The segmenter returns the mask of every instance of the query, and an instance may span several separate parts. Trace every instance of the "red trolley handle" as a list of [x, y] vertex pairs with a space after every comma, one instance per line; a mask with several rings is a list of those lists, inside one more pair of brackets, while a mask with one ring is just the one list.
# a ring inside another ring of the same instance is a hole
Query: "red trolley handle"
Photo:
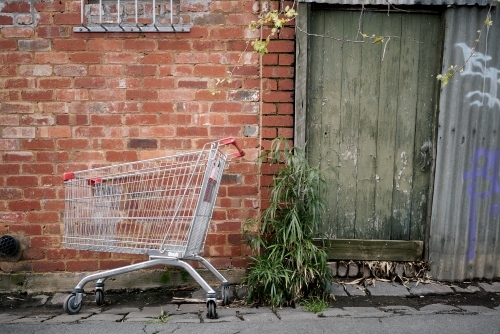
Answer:
[[238, 152], [233, 153], [233, 157], [236, 158], [245, 156], [246, 153], [240, 148], [236, 141], [234, 137], [227, 137], [229, 138], [224, 138], [219, 141], [221, 145], [227, 145], [231, 144], [236, 148]]

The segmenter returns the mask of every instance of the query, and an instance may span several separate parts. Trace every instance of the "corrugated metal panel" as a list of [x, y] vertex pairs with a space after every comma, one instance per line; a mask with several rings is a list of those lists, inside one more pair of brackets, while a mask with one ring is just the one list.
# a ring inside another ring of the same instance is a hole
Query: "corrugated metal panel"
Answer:
[[[490, 4], [492, 0], [394, 0], [389, 3], [395, 5], [474, 5], [478, 5], [485, 6]], [[300, 0], [300, 2], [311, 3], [339, 4], [346, 5], [388, 5], [388, 0]]]
[[[429, 257], [432, 277], [444, 280], [461, 280], [473, 278], [487, 278], [500, 277], [500, 138], [499, 134], [500, 128], [500, 10], [493, 9], [491, 19], [494, 25], [485, 31], [475, 57], [471, 58], [463, 73], [457, 75], [441, 92], [436, 165], [431, 224], [430, 230]], [[468, 7], [447, 10], [443, 68], [455, 64], [462, 65], [477, 37], [477, 31], [485, 19], [488, 8]]]

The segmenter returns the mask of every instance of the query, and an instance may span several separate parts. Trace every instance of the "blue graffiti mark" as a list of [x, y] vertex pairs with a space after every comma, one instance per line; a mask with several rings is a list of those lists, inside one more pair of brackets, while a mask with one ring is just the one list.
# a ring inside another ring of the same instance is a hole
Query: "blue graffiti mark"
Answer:
[[[470, 197], [469, 228], [469, 235], [467, 255], [467, 259], [470, 260], [474, 258], [474, 254], [476, 243], [476, 199], [482, 199], [500, 193], [499, 174], [498, 176], [500, 162], [499, 159], [499, 149], [491, 150], [483, 148], [478, 148], [474, 153], [472, 168], [472, 171], [464, 173], [463, 176], [464, 180], [471, 179], [470, 183], [467, 187], [467, 192]], [[500, 203], [495, 203], [491, 205], [489, 213], [491, 215], [500, 213]], [[484, 181], [489, 182], [489, 187], [482, 192], [478, 192], [477, 187], [479, 181]], [[481, 163], [483, 167], [479, 167]]]

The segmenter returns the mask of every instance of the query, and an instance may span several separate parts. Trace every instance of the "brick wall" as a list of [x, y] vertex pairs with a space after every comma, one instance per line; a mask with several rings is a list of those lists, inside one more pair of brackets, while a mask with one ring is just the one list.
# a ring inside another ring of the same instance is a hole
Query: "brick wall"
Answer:
[[[222, 184], [204, 254], [217, 268], [244, 267], [248, 261], [248, 250], [241, 240], [241, 227], [246, 218], [255, 216], [259, 207], [259, 176], [253, 160], [258, 156], [260, 144], [266, 148], [275, 136], [293, 137], [294, 28], [289, 26], [269, 46], [270, 53], [262, 57], [262, 73], [258, 55], [247, 48], [246, 41], [257, 36], [246, 27], [255, 17], [253, 11], [258, 7], [254, 1], [180, 1], [180, 10], [192, 28], [189, 33], [73, 33], [73, 26], [80, 24], [80, 1], [60, 0], [4, 0], [0, 5], [0, 233], [19, 236], [27, 240], [28, 246], [19, 261], [0, 261], [0, 269], [5, 272], [33, 271], [38, 272], [101, 270], [144, 260], [146, 257], [63, 249], [61, 244], [64, 198], [62, 176], [64, 172], [167, 155], [184, 150], [196, 150], [210, 140], [234, 135], [247, 153], [246, 159], [232, 163]], [[233, 71], [233, 81], [216, 87], [216, 79], [224, 77], [228, 71]]]

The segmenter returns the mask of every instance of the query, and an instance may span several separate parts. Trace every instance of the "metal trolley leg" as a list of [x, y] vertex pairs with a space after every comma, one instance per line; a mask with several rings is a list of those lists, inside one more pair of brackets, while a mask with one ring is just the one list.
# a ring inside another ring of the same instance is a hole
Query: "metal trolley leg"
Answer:
[[[149, 268], [154, 266], [161, 265], [180, 267], [186, 270], [193, 278], [207, 293], [207, 300], [208, 316], [211, 318], [216, 318], [217, 314], [215, 309], [216, 301], [216, 293], [196, 271], [196, 270], [187, 263], [176, 258], [153, 258], [151, 260], [131, 265], [118, 268], [97, 273], [87, 276], [80, 281], [70, 295], [68, 295], [63, 304], [64, 310], [69, 314], [77, 314], [81, 310], [84, 287], [88, 282], [97, 280], [96, 287], [96, 291], [100, 291], [99, 302], [102, 304], [104, 300], [103, 288], [105, 279], [114, 276], [138, 270]], [[216, 277], [221, 277], [225, 280], [219, 273]], [[207, 263], [207, 260], [202, 259]]]

